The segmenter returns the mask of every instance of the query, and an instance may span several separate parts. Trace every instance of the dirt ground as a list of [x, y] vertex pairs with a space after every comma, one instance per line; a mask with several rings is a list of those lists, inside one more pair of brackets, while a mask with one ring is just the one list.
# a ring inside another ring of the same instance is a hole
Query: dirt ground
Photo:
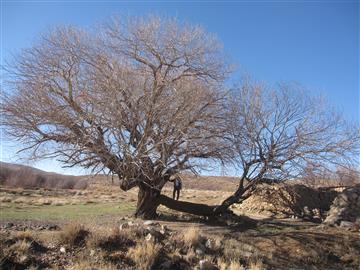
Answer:
[[[1, 244], [3, 252], [0, 261], [0, 269], [11, 269], [7, 263], [12, 262], [13, 269], [147, 269], [201, 269], [201, 261], [209, 261], [217, 269], [353, 269], [360, 269], [360, 233], [334, 227], [326, 227], [299, 219], [278, 219], [263, 214], [240, 211], [235, 207], [234, 212], [239, 215], [238, 219], [219, 223], [211, 223], [203, 218], [174, 212], [163, 207], [159, 208], [160, 217], [156, 222], [157, 226], [166, 227], [169, 232], [165, 238], [153, 245], [159, 254], [154, 257], [170, 258], [177, 261], [176, 268], [159, 268], [156, 263], [142, 262], [138, 253], [145, 252], [143, 247], [139, 252], [134, 248], [145, 239], [146, 234], [137, 238], [135, 247], [118, 247], [110, 250], [99, 248], [89, 248], [89, 239], [81, 246], [74, 247], [59, 240], [71, 224], [79, 224], [92, 235], [101, 231], [104, 235], [125, 224], [146, 228], [144, 221], [131, 218], [136, 202], [136, 190], [125, 193], [109, 180], [101, 181], [94, 179], [87, 190], [59, 190], [43, 189], [31, 190], [0, 187], [0, 228]], [[218, 204], [229, 195], [230, 191], [198, 190], [185, 187], [181, 195], [182, 200], [214, 204]], [[179, 241], [193, 229], [204, 238], [218, 243], [216, 248], [206, 248], [202, 254], [196, 247], [186, 248], [186, 243], [179, 247]], [[30, 243], [37, 243], [47, 251], [28, 249], [31, 245], [26, 246], [26, 239], [32, 239]], [[172, 190], [170, 185], [163, 192], [171, 197]], [[24, 233], [30, 237], [24, 238]]]

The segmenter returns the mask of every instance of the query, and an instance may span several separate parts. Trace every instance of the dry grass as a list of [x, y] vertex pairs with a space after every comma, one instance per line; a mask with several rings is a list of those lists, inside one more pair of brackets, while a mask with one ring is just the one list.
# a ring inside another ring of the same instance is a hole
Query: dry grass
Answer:
[[96, 270], [100, 269], [105, 270], [114, 270], [118, 269], [118, 268], [111, 264], [101, 263], [94, 264], [93, 262], [87, 260], [83, 260], [76, 263], [76, 264], [69, 268], [69, 270]]
[[262, 261], [258, 259], [259, 260], [251, 261], [249, 265], [248, 270], [264, 270], [266, 269]]
[[238, 261], [232, 260], [229, 262], [224, 261], [222, 258], [220, 258], [217, 260], [217, 264], [220, 270], [245, 270], [245, 267], [241, 265]]
[[100, 248], [104, 250], [110, 251], [117, 250], [124, 250], [130, 246], [134, 246], [135, 244], [134, 240], [132, 240], [131, 235], [128, 230], [120, 231], [117, 226], [109, 232], [111, 233], [105, 232], [95, 232], [90, 234], [86, 241], [86, 244], [88, 248]]
[[229, 239], [223, 242], [223, 250], [225, 259], [230, 261], [232, 260], [236, 260], [239, 258], [247, 258], [257, 256], [257, 250], [254, 246], [242, 241], [239, 241], [235, 239]]
[[19, 254], [25, 254], [29, 253], [31, 246], [31, 242], [24, 240], [18, 240], [15, 244], [11, 246], [11, 250]]
[[129, 249], [127, 255], [127, 256], [135, 262], [138, 268], [136, 269], [145, 270], [149, 269], [154, 262], [155, 259], [160, 250], [160, 246], [150, 241], [148, 242], [139, 242], [136, 246]]
[[59, 237], [58, 239], [60, 244], [72, 246], [80, 246], [84, 244], [86, 239], [89, 234], [89, 233], [82, 224], [75, 223], [71, 223], [71, 224], [65, 226], [63, 230], [60, 232]]
[[26, 231], [21, 231], [16, 234], [17, 238], [19, 239], [26, 240], [30, 241], [33, 240], [34, 236], [34, 233], [30, 230], [24, 230]]
[[231, 261], [227, 269], [228, 270], [245, 270], [245, 267], [240, 264], [239, 262], [235, 261]]
[[194, 226], [192, 227], [191, 227], [184, 232], [183, 237], [185, 244], [189, 246], [189, 247], [191, 246], [193, 247], [198, 245], [201, 241], [201, 237], [199, 228]]

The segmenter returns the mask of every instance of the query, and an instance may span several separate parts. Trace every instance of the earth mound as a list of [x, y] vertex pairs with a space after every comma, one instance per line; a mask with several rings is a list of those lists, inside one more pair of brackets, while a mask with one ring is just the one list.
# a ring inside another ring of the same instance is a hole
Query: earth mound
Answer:
[[338, 193], [334, 190], [330, 188], [313, 188], [303, 185], [297, 184], [293, 185], [279, 184], [260, 184], [257, 188], [252, 196], [247, 199], [241, 204], [236, 206], [237, 210], [284, 218], [289, 217], [315, 218], [321, 220], [324, 216], [326, 211], [328, 211], [332, 202]]
[[80, 177], [47, 172], [28, 166], [21, 165], [3, 162], [0, 162], [0, 185], [11, 187], [31, 188], [49, 188], [72, 189], [85, 189], [88, 184], [86, 180]]

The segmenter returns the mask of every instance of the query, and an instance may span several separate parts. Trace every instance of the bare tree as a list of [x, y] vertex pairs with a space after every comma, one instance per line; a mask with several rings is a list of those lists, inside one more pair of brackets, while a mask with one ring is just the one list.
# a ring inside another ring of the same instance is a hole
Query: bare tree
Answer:
[[307, 174], [310, 167], [313, 175], [336, 169], [338, 166], [345, 167], [350, 167], [357, 162], [360, 151], [360, 131], [358, 125], [352, 125], [348, 123], [319, 97], [311, 97], [297, 85], [289, 85], [281, 84], [274, 90], [262, 84], [247, 80], [240, 86], [235, 88], [230, 95], [228, 116], [227, 139], [232, 146], [233, 151], [232, 156], [233, 164], [241, 171], [238, 189], [215, 210], [222, 211], [234, 203], [240, 202], [250, 196], [258, 184], [264, 181], [273, 182], [301, 177]]
[[[172, 209], [205, 216], [221, 215], [232, 203], [238, 202], [251, 195], [254, 186], [266, 177], [280, 179], [301, 174], [303, 166], [308, 165], [327, 167], [331, 164], [347, 162], [358, 149], [359, 131], [346, 129], [342, 120], [311, 98], [304, 95], [296, 95], [289, 89], [283, 88], [279, 91], [270, 91], [259, 85], [246, 84], [230, 93], [225, 93], [223, 83], [230, 70], [216, 38], [199, 27], [180, 24], [172, 19], [149, 18], [131, 18], [124, 23], [115, 20], [103, 26], [95, 33], [71, 27], [61, 27], [42, 37], [40, 42], [31, 48], [24, 50], [5, 68], [8, 87], [1, 98], [2, 125], [6, 126], [7, 133], [21, 143], [34, 158], [57, 158], [69, 166], [81, 166], [98, 171], [105, 170], [119, 176], [120, 188], [126, 191], [135, 187], [139, 187], [136, 217], [153, 218], [160, 203]], [[226, 162], [230, 160], [243, 171], [238, 190], [219, 207], [174, 200], [161, 194], [161, 190], [172, 175], [187, 170], [195, 170], [208, 158]]]
[[180, 24], [173, 19], [145, 18], [130, 18], [125, 23], [115, 20], [101, 27], [97, 34], [71, 27], [61, 27], [42, 37], [41, 41], [33, 47], [23, 51], [5, 68], [8, 76], [9, 95], [3, 95], [1, 103], [2, 119], [8, 133], [24, 145], [34, 158], [56, 157], [69, 166], [81, 166], [98, 170], [106, 169], [119, 176], [122, 189], [126, 191], [137, 186], [139, 191], [136, 216], [150, 218], [156, 216], [156, 209], [160, 203], [179, 210], [198, 213], [203, 208], [175, 202], [159, 193], [172, 174], [187, 170], [196, 170], [200, 159], [220, 159], [223, 148], [221, 137], [224, 126], [222, 83], [229, 71], [217, 39], [200, 27]]

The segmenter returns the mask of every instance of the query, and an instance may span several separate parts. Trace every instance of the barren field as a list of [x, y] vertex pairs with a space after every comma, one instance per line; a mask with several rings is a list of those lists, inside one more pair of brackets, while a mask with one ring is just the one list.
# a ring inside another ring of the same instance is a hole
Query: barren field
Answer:
[[[253, 212], [235, 207], [231, 208], [239, 217], [223, 222], [211, 222], [202, 218], [174, 212], [163, 207], [159, 208], [159, 220], [146, 222], [132, 218], [136, 202], [136, 190], [126, 193], [120, 190], [116, 183], [112, 183], [109, 177], [90, 178], [88, 188], [84, 190], [48, 189], [28, 189], [1, 187], [0, 191], [1, 203], [1, 269], [232, 269], [360, 269], [360, 233], [335, 227], [325, 227], [315, 223], [296, 218], [281, 219], [272, 217], [264, 212]], [[231, 193], [226, 189], [218, 191], [204, 189], [209, 184], [210, 188], [214, 183], [210, 178], [199, 179], [201, 189], [189, 188], [185, 179], [181, 200], [215, 204], [220, 202]], [[166, 195], [171, 196], [172, 189], [170, 184], [165, 190]], [[225, 178], [221, 181], [229, 181], [229, 185], [233, 184], [233, 180]]]

